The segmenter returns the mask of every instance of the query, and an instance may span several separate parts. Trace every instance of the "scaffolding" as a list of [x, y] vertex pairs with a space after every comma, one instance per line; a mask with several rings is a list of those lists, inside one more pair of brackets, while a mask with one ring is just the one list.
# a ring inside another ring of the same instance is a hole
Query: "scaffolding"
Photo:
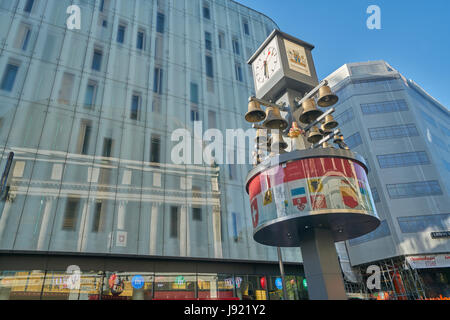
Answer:
[[362, 288], [359, 290], [364, 291], [363, 295], [372, 297], [376, 294], [378, 299], [387, 300], [417, 300], [426, 298], [425, 287], [422, 280], [417, 271], [409, 266], [404, 256], [388, 259], [387, 259], [370, 264], [380, 267], [380, 289], [369, 290], [367, 287], [367, 280], [368, 276], [366, 272], [368, 265], [358, 267], [358, 270], [363, 276]]

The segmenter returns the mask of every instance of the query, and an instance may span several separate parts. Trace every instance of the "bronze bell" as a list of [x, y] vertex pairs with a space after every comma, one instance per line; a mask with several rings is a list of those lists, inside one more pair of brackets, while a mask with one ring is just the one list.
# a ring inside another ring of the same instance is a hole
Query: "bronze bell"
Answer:
[[333, 143], [337, 144], [338, 143], [342, 141], [344, 141], [343, 136], [340, 134], [336, 135], [335, 134], [333, 141]]
[[333, 132], [329, 130], [325, 127], [325, 123], [324, 125], [323, 123], [319, 129], [319, 132], [324, 136], [326, 136], [330, 134], [331, 133]]
[[319, 130], [316, 126], [315, 126], [310, 129], [309, 134], [307, 140], [310, 143], [314, 144], [320, 141], [323, 137]]
[[326, 86], [322, 86], [319, 90], [319, 98], [317, 104], [321, 107], [329, 107], [337, 103], [339, 99], [337, 95], [334, 94], [331, 90], [329, 86], [325, 85]]
[[266, 119], [264, 123], [263, 122], [263, 126], [269, 129], [273, 129], [284, 130], [288, 127], [288, 122], [284, 119], [281, 116], [280, 110], [278, 108], [272, 107], [267, 107], [266, 110]]
[[272, 135], [272, 139], [271, 150], [275, 151], [276, 150], [282, 150], [287, 148], [288, 146], [289, 145], [285, 142], [281, 133], [277, 133], [279, 134], [274, 134]]
[[307, 99], [307, 100], [303, 102], [302, 106], [303, 108], [303, 112], [299, 118], [300, 122], [307, 124], [311, 123], [321, 115], [323, 114], [323, 112], [317, 109], [314, 99]]
[[326, 130], [324, 131], [329, 131], [337, 127], [338, 126], [338, 122], [334, 120], [333, 116], [330, 114], [325, 117], [325, 121], [323, 125], [323, 128]]
[[245, 116], [246, 121], [250, 122], [251, 123], [255, 123], [263, 121], [266, 117], [266, 113], [262, 110], [259, 103], [255, 101], [250, 101], [248, 105], [248, 111]]

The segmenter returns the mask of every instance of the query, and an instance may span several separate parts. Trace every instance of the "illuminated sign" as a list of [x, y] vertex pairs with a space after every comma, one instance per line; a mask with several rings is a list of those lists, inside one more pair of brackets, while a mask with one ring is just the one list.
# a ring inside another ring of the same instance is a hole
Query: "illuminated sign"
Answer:
[[144, 288], [143, 287], [145, 283], [144, 278], [140, 275], [135, 275], [132, 279], [131, 285], [132, 283], [133, 288], [138, 289]]
[[280, 290], [282, 290], [283, 285], [282, 283], [282, 279], [280, 278], [276, 278], [275, 282], [275, 286]]

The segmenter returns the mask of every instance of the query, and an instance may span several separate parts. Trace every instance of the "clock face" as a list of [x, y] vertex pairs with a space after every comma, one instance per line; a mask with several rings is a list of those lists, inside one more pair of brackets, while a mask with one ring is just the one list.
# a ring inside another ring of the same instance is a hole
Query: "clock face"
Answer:
[[275, 73], [279, 70], [281, 66], [278, 47], [277, 43], [276, 38], [270, 42], [260, 54], [257, 59], [253, 63], [253, 70], [255, 81], [256, 90], [259, 90], [272, 76]]

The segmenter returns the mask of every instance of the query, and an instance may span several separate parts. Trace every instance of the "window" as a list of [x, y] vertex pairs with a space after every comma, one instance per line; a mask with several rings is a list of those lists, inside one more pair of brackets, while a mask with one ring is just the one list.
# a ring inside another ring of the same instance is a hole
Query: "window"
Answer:
[[137, 41], [136, 45], [137, 49], [141, 50], [145, 50], [145, 32], [143, 31], [138, 31], [137, 36]]
[[92, 65], [92, 69], [98, 71], [102, 70], [101, 69], [103, 53], [102, 52], [100, 49], [95, 49], [94, 51]]
[[123, 44], [125, 39], [126, 26], [124, 25], [119, 25], [118, 29], [117, 38], [117, 42]]
[[100, 0], [100, 2], [99, 11], [102, 12], [104, 11], [105, 0]]
[[11, 92], [14, 86], [15, 80], [18, 72], [19, 66], [12, 64], [8, 64], [5, 69], [5, 71], [2, 79], [1, 88], [3, 90]]
[[205, 3], [203, 5], [203, 17], [206, 19], [210, 19], [210, 11], [209, 4]]
[[193, 103], [198, 104], [199, 102], [199, 98], [198, 85], [196, 83], [192, 83], [191, 81], [190, 86], [190, 101]]
[[75, 76], [73, 74], [69, 73], [64, 73], [63, 75], [61, 87], [59, 93], [59, 95], [58, 102], [62, 104], [68, 104], [71, 102]]
[[397, 184], [391, 184], [386, 186], [390, 197], [392, 199], [410, 198], [417, 197], [429, 196], [442, 195], [442, 191], [438, 182], [439, 181], [433, 180], [435, 181], [425, 181], [409, 183]]
[[402, 233], [414, 233], [434, 230], [437, 231], [448, 230], [450, 227], [450, 214], [432, 214], [434, 215], [417, 216], [401, 217], [397, 218], [400, 229]]
[[163, 71], [162, 69], [157, 67], [157, 68], [154, 69], [154, 79], [153, 90], [155, 93], [162, 94], [162, 91]]
[[97, 91], [97, 84], [95, 81], [91, 81], [91, 79], [88, 83], [85, 96], [84, 107], [87, 108], [92, 109], [95, 103]]
[[237, 213], [233, 212], [232, 213], [232, 234], [234, 242], [238, 242], [239, 241], [238, 226], [238, 220]]
[[224, 32], [220, 31], [218, 34], [218, 41], [219, 47], [220, 49], [224, 49], [225, 47], [225, 36]]
[[363, 114], [368, 115], [376, 114], [381, 113], [388, 113], [402, 111], [406, 111], [409, 109], [405, 100], [395, 100], [397, 101], [392, 101], [376, 103], [365, 104], [361, 104], [361, 107]]
[[208, 113], [208, 123], [209, 129], [213, 128], [217, 128], [216, 119], [216, 112], [209, 110]]
[[242, 69], [240, 63], [235, 63], [235, 76], [237, 81], [243, 82], [243, 78]]
[[206, 50], [207, 50], [211, 51], [212, 49], [212, 37], [211, 33], [207, 32], [205, 32], [205, 44]]
[[21, 24], [19, 28], [18, 27], [18, 32], [14, 47], [21, 50], [26, 51], [28, 47], [29, 42], [31, 35], [31, 28], [29, 25]]
[[337, 116], [335, 118], [336, 121], [341, 125], [345, 124], [353, 120], [354, 118], [354, 113], [352, 108], [350, 108], [345, 111], [341, 113]]
[[192, 122], [199, 121], [200, 121], [200, 117], [198, 109], [195, 107], [191, 107], [190, 116]]
[[136, 94], [133, 94], [132, 97], [131, 109], [130, 118], [134, 120], [138, 120], [140, 115], [141, 98], [140, 95]]
[[24, 12], [31, 13], [32, 10], [34, 5], [34, 0], [27, 0], [24, 8]]
[[86, 155], [88, 154], [89, 147], [89, 143], [92, 130], [92, 125], [90, 121], [88, 120], [82, 120], [80, 130], [80, 153]]
[[205, 55], [206, 69], [206, 73], [207, 77], [213, 78], [214, 77], [213, 70], [213, 61], [212, 57], [207, 55], [206, 57]]
[[358, 131], [357, 133], [356, 133], [352, 135], [347, 138], [345, 138], [345, 141], [349, 148], [354, 148], [362, 144], [362, 139]]
[[233, 47], [233, 51], [236, 55], [240, 55], [240, 47], [239, 42], [237, 38], [233, 38], [232, 41]]
[[192, 210], [192, 219], [195, 221], [202, 221], [202, 209], [198, 207], [193, 207]]
[[379, 164], [381, 168], [387, 168], [402, 167], [420, 165], [430, 164], [429, 158], [425, 152], [409, 152], [407, 153], [402, 153], [383, 155], [378, 155], [377, 157]]
[[363, 243], [389, 236], [391, 233], [388, 225], [386, 221], [387, 220], [382, 220], [378, 228], [371, 232], [363, 236], [353, 239], [349, 240], [349, 244], [352, 246], [359, 245]]
[[179, 219], [178, 215], [179, 215], [177, 206], [171, 206], [170, 209], [170, 237], [172, 238], [176, 238], [178, 237], [179, 229]]
[[79, 199], [72, 198], [68, 198], [67, 200], [64, 217], [63, 220], [63, 224], [62, 228], [63, 230], [72, 231], [76, 229], [77, 220], [79, 207]]
[[250, 35], [249, 26], [249, 24], [247, 20], [244, 20], [243, 23], [244, 32], [246, 35]]
[[419, 136], [418, 130], [414, 124], [409, 124], [405, 125], [398, 125], [385, 127], [371, 128], [369, 130], [369, 134], [372, 140], [382, 140], [400, 138], [404, 137], [408, 137]]
[[104, 157], [110, 158], [112, 154], [113, 140], [112, 138], [104, 138], [103, 144], [103, 148], [102, 155]]
[[158, 33], [164, 33], [165, 15], [162, 13], [157, 13], [157, 24], [156, 29]]
[[102, 211], [102, 202], [96, 202], [95, 204], [93, 221], [92, 226], [92, 232], [94, 232], [96, 233], [101, 231]]
[[160, 163], [160, 158], [161, 140], [160, 135], [157, 135], [155, 134], [151, 136], [151, 140], [150, 157], [150, 162], [155, 163]]

